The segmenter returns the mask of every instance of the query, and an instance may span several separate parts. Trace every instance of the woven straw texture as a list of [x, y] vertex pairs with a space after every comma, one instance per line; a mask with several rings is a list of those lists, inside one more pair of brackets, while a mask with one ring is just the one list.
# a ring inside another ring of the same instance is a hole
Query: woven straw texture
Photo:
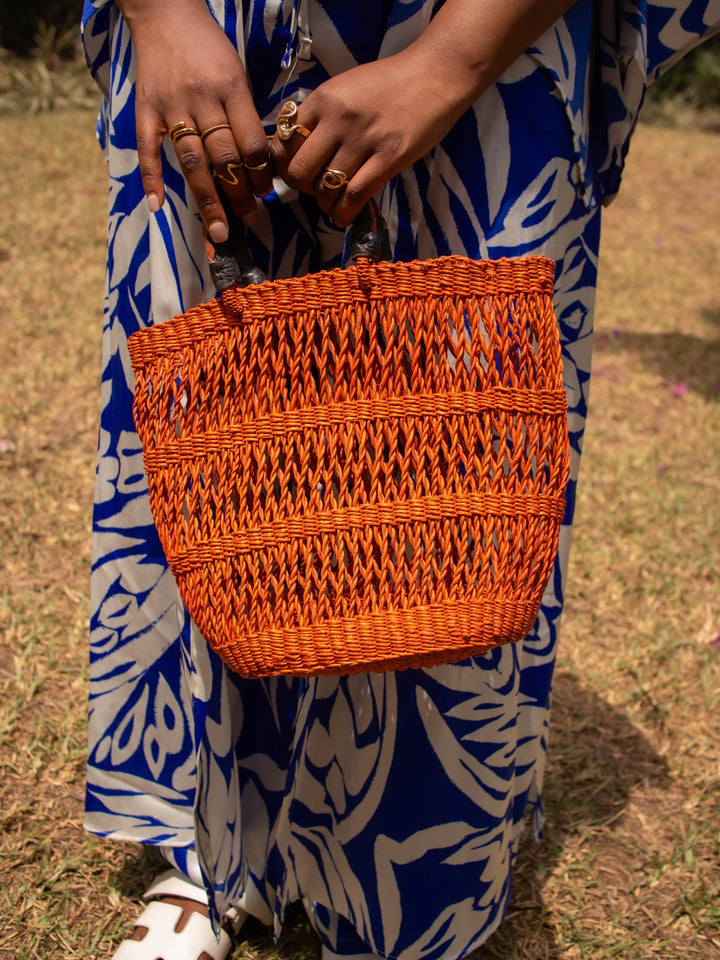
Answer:
[[557, 549], [570, 459], [559, 340], [552, 304], [554, 263], [539, 257], [492, 261], [445, 257], [423, 262], [374, 264], [363, 260], [348, 268], [224, 291], [220, 298], [130, 337], [130, 354], [136, 377], [134, 416], [143, 447], [154, 519], [183, 600], [204, 636], [231, 668], [246, 676], [338, 674], [422, 666], [459, 660], [524, 637], [534, 623]]

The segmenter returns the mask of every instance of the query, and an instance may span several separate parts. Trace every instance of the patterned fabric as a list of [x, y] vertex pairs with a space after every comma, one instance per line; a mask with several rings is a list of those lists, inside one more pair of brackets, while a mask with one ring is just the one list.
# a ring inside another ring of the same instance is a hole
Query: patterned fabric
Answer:
[[[208, 649], [179, 604], [150, 516], [141, 453], [131, 416], [132, 378], [125, 341], [130, 333], [213, 295], [199, 219], [169, 143], [164, 156], [167, 201], [158, 215], [148, 215], [137, 166], [134, 118], [134, 55], [127, 26], [109, 0], [86, 2], [83, 20], [87, 60], [105, 95], [99, 128], [110, 175], [108, 262], [103, 338], [102, 408], [94, 521], [87, 829], [102, 835], [196, 851], [217, 911], [244, 892], [246, 904], [259, 918], [279, 924], [286, 904], [304, 898], [325, 944], [341, 952], [370, 951], [404, 960], [453, 960], [483, 942], [498, 924], [508, 903], [513, 852], [529, 805], [539, 831], [550, 691], [587, 401], [601, 206], [617, 192], [625, 156], [647, 83], [699, 40], [720, 28], [720, 0], [579, 1], [478, 100], [437, 148], [387, 185], [379, 199], [391, 228], [397, 260], [457, 253], [480, 258], [542, 253], [558, 261], [556, 308], [562, 336], [574, 467], [560, 554], [535, 628], [524, 642], [460, 664], [427, 670], [338, 678], [246, 681], [230, 674]], [[212, 12], [245, 58], [257, 106], [269, 129], [283, 99], [303, 96], [330, 75], [401, 49], [421, 33], [438, 4], [427, 0], [369, 0], [361, 5], [334, 0], [246, 0], [241, 4], [211, 0]], [[344, 237], [311, 201], [280, 187], [265, 201], [251, 240], [257, 263], [277, 278], [337, 264]]]

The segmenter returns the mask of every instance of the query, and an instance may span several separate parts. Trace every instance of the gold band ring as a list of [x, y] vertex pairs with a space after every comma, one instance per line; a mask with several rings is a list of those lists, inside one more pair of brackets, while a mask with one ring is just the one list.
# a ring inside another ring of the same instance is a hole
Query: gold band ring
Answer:
[[297, 104], [293, 101], [286, 101], [282, 107], [276, 125], [278, 137], [283, 141], [287, 141], [296, 133], [305, 138], [309, 136], [312, 131], [307, 127], [301, 124], [297, 124], [293, 122], [297, 116], [298, 108]]
[[343, 170], [328, 168], [324, 172], [320, 179], [320, 186], [328, 190], [337, 190], [347, 184], [348, 180], [348, 176]]
[[191, 126], [187, 126], [183, 120], [169, 127], [168, 136], [174, 144], [182, 137], [189, 135], [200, 136], [199, 130]]
[[254, 171], [261, 171], [265, 170], [268, 166], [270, 161], [270, 156], [268, 156], [261, 164], [257, 165], [251, 165], [244, 161], [244, 166], [247, 170]]
[[212, 125], [203, 131], [199, 134], [202, 141], [211, 133], [221, 129], [232, 129], [229, 123], [224, 122]]

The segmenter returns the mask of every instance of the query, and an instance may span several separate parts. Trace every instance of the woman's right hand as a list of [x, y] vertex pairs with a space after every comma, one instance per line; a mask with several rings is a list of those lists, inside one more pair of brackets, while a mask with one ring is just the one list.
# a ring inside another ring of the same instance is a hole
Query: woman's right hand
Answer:
[[161, 161], [162, 142], [169, 129], [180, 122], [200, 133], [221, 124], [202, 140], [198, 134], [176, 136], [174, 145], [183, 174], [195, 198], [208, 236], [219, 242], [227, 238], [227, 222], [209, 164], [222, 182], [222, 189], [237, 215], [249, 221], [256, 208], [255, 196], [264, 196], [273, 186], [267, 139], [249, 90], [243, 65], [235, 48], [212, 17], [204, 0], [115, 0], [130, 27], [137, 58], [136, 93], [136, 119], [139, 166], [150, 211], [156, 212], [165, 200]]

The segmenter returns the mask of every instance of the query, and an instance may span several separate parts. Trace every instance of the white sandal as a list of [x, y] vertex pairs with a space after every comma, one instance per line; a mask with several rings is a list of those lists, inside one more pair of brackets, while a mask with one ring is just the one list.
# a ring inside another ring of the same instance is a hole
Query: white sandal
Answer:
[[232, 908], [225, 916], [219, 940], [215, 937], [207, 913], [207, 895], [202, 888], [192, 883], [174, 868], [156, 878], [144, 895], [148, 904], [135, 923], [136, 933], [144, 932], [141, 937], [123, 941], [113, 956], [112, 960], [198, 960], [226, 960], [232, 948], [230, 933], [237, 934], [248, 916], [239, 908]]

